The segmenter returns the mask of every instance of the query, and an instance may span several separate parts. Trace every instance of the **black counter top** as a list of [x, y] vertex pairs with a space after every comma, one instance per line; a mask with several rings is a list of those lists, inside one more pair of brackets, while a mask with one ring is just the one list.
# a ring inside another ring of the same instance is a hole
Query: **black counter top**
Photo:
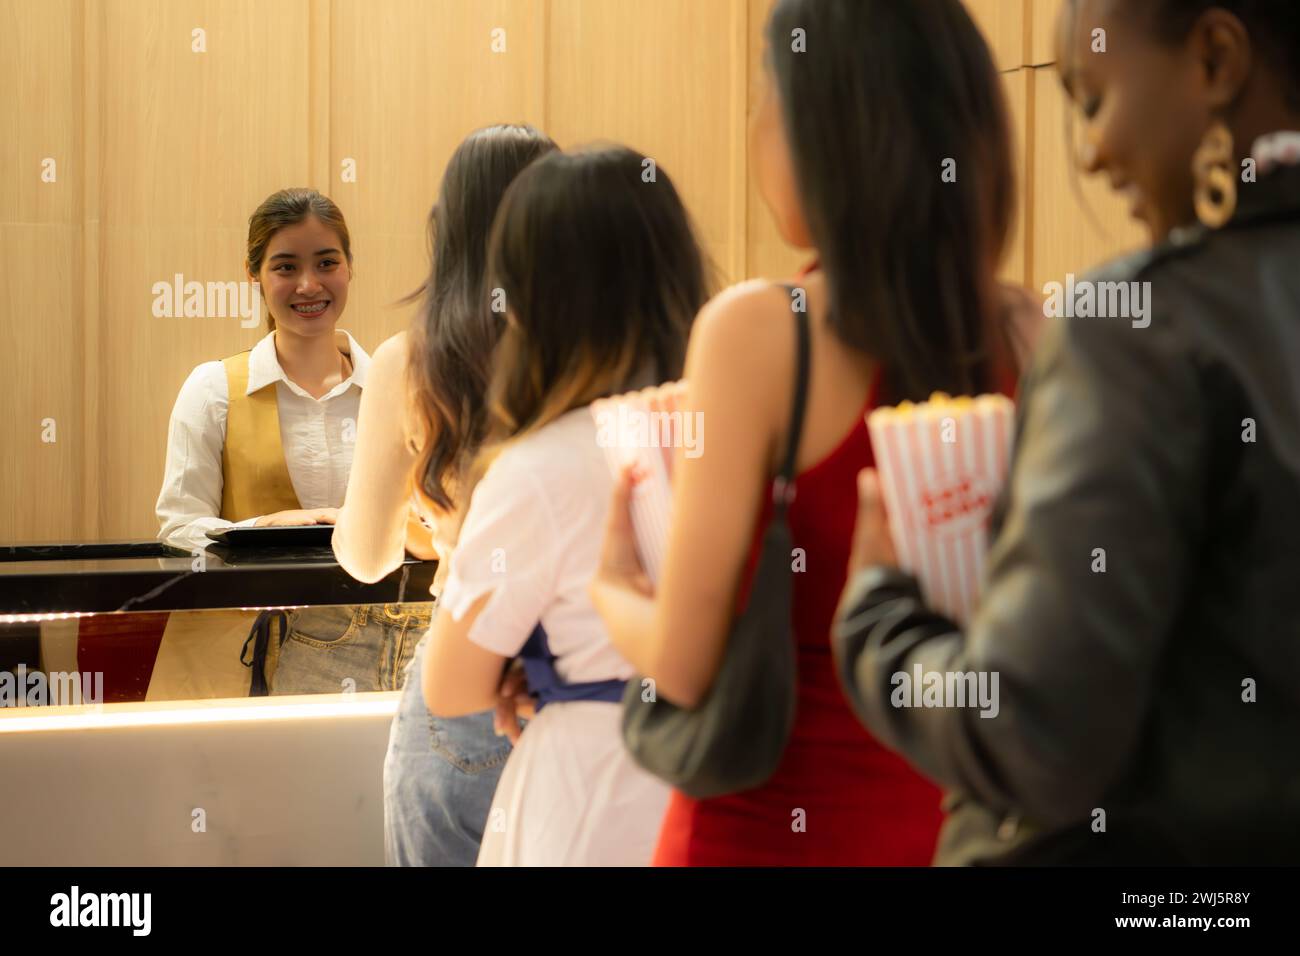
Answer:
[[0, 562], [100, 558], [159, 557], [189, 557], [189, 551], [154, 540], [134, 540], [130, 541], [63, 542], [6, 545], [0, 545]]
[[199, 558], [152, 540], [124, 542], [67, 543], [0, 546], [0, 614], [88, 613], [160, 611], [312, 605], [348, 605], [431, 601], [429, 591], [438, 562], [408, 558], [400, 568], [374, 584], [359, 583], [340, 567], [329, 547], [232, 550], [213, 545]]

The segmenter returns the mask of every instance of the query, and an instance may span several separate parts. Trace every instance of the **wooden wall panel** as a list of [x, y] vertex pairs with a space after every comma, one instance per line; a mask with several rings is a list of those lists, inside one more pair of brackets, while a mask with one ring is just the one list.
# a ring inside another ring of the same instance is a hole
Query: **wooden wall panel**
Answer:
[[985, 35], [999, 69], [1005, 71], [1017, 69], [1027, 63], [1027, 7], [1032, 0], [963, 0], [976, 23]]
[[1055, 59], [1056, 24], [1065, 0], [1029, 0], [1030, 12], [1030, 40], [1029, 63], [1036, 66], [1052, 63]]
[[[21, 0], [0, 0], [0, 130], [0, 262], [5, 263], [0, 288], [0, 347], [7, 369], [0, 381], [0, 541], [33, 541], [82, 537], [81, 493], [85, 451], [82, 414], [81, 227], [84, 153], [81, 131], [82, 60], [82, 6], [73, 0], [54, 0], [39, 5]], [[42, 179], [46, 158], [53, 159], [52, 183]], [[53, 420], [52, 443], [42, 439], [50, 435], [41, 423]]]
[[552, 0], [547, 44], [546, 113], [550, 133], [565, 147], [601, 140], [619, 141], [643, 152], [668, 171], [691, 212], [698, 232], [726, 282], [744, 277], [744, 221], [746, 0], [659, 0], [651, 6], [639, 0]]
[[[79, 119], [77, 114], [82, 76], [77, 47], [81, 30], [80, 5], [74, 0], [57, 0], [39, 5], [28, 0], [0, 0], [0, 87], [5, 94], [0, 103], [0, 122], [4, 123], [0, 144], [0, 223], [75, 223], [80, 217], [80, 156], [76, 153]], [[55, 160], [56, 182], [42, 182], [42, 162], [47, 157]]]
[[[11, 280], [0, 285], [0, 349], [6, 357], [0, 429], [0, 543], [79, 539], [84, 536], [81, 497], [85, 450], [82, 433], [81, 359], [76, 304], [79, 288], [77, 266], [81, 235], [79, 226], [56, 223], [39, 224], [0, 222], [0, 252], [5, 270], [17, 277], [39, 277], [34, 281]], [[52, 442], [45, 441], [45, 420], [53, 420]]]
[[[254, 343], [264, 330], [241, 328], [238, 318], [157, 318], [152, 315], [153, 284], [179, 274], [197, 282], [242, 280], [247, 219], [258, 203], [274, 190], [308, 181], [309, 4], [304, 0], [109, 0], [105, 6], [102, 81], [100, 351], [99, 456], [87, 478], [101, 484], [100, 534], [105, 537], [152, 537], [157, 529], [153, 508], [162, 478], [168, 416], [181, 383], [197, 363], [227, 356]], [[193, 30], [206, 30], [206, 52], [193, 51]]]
[[[484, 0], [470, 4], [456, 0], [386, 0], [381, 5], [365, 0], [334, 0], [329, 4], [328, 189], [346, 215], [353, 238], [356, 271], [343, 324], [368, 350], [407, 325], [414, 310], [395, 307], [395, 302], [420, 284], [429, 270], [425, 223], [451, 153], [470, 131], [497, 123], [526, 122], [544, 129], [543, 63], [547, 0]], [[355, 160], [355, 183], [342, 180], [343, 162]]]
[[1009, 116], [1016, 168], [1016, 205], [1014, 228], [1000, 269], [1000, 277], [1005, 281], [1023, 285], [1029, 278], [1027, 270], [1030, 259], [1027, 197], [1029, 193], [1033, 167], [1030, 146], [1032, 107], [1032, 71], [1027, 68], [1002, 74]]

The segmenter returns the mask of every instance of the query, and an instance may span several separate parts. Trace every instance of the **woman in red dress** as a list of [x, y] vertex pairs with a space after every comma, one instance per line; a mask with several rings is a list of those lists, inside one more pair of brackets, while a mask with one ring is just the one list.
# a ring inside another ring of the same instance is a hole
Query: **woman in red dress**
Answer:
[[716, 296], [696, 319], [687, 360], [688, 406], [706, 425], [694, 455], [677, 457], [667, 557], [656, 594], [637, 562], [626, 501], [633, 477], [623, 477], [611, 511], [603, 563], [590, 591], [616, 646], [668, 701], [691, 708], [703, 700], [718, 670], [736, 607], [743, 607], [779, 459], [786, 443], [795, 378], [796, 310], [806, 309], [811, 329], [811, 374], [796, 464], [795, 498], [788, 512], [793, 538], [793, 621], [798, 673], [795, 723], [781, 765], [763, 786], [720, 798], [695, 800], [675, 792], [661, 829], [657, 865], [928, 865], [941, 821], [940, 792], [861, 728], [842, 695], [831, 659], [830, 628], [846, 572], [857, 504], [856, 475], [874, 462], [863, 415], [875, 405], [927, 398], [933, 390], [965, 395], [1006, 389], [1014, 379], [1015, 345], [995, 273], [1011, 220], [1013, 182], [1007, 122], [999, 79], [987, 47], [958, 0], [779, 0], [768, 23], [767, 89], [751, 126], [751, 153], [760, 191], [784, 240], [819, 257], [793, 290], [767, 282], [748, 282]]

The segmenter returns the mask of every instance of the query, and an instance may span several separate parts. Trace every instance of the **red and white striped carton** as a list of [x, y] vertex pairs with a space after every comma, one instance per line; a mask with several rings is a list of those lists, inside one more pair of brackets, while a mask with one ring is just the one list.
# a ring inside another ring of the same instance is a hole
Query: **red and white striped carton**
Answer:
[[963, 625], [970, 621], [980, 597], [989, 541], [989, 521], [995, 499], [1007, 477], [1013, 431], [1014, 403], [1002, 394], [952, 399], [938, 392], [928, 402], [876, 409], [868, 415], [867, 422], [893, 542], [901, 567], [916, 576], [928, 604]]
[[671, 473], [676, 443], [680, 440], [673, 417], [666, 413], [678, 410], [682, 389], [666, 386], [595, 401], [590, 408], [597, 425], [597, 439], [604, 451], [611, 472], [617, 479], [626, 465], [633, 464], [640, 476], [631, 493], [631, 513], [638, 554], [650, 580], [657, 584], [665, 556], [671, 513]]

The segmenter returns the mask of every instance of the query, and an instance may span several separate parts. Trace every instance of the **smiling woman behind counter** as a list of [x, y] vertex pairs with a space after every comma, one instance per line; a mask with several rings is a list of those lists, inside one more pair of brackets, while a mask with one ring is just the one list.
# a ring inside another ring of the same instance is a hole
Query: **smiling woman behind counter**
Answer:
[[[357, 416], [370, 358], [350, 334], [336, 327], [345, 309], [353, 270], [350, 237], [344, 217], [334, 201], [312, 189], [286, 189], [269, 196], [249, 218], [246, 268], [250, 280], [259, 282], [269, 331], [251, 350], [197, 366], [181, 388], [170, 420], [166, 470], [156, 508], [162, 540], [193, 551], [210, 545], [207, 531], [236, 526], [333, 524], [343, 502], [353, 455]], [[247, 612], [173, 616], [164, 640], [149, 697], [177, 697], [182, 685], [218, 688], [197, 696], [253, 695], [395, 689], [430, 615], [429, 604], [306, 608], [282, 617], [279, 643], [270, 642], [268, 611], [249, 634]], [[214, 629], [230, 633], [230, 640], [214, 640]], [[250, 638], [243, 652], [233, 638]]]

